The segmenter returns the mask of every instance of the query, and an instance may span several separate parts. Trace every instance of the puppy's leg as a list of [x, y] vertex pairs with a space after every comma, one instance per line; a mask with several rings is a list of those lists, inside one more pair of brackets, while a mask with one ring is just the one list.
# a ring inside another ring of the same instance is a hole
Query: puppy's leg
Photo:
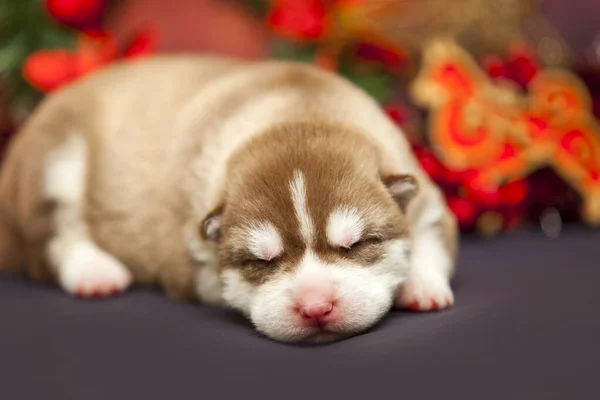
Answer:
[[449, 307], [454, 303], [454, 297], [450, 285], [450, 279], [454, 271], [458, 237], [457, 226], [455, 219], [448, 209], [439, 191], [435, 188], [427, 188], [421, 203], [416, 205], [419, 211], [414, 215], [413, 236], [413, 243], [411, 273], [407, 281], [399, 288], [396, 299], [396, 307], [412, 309], [418, 311], [427, 311], [441, 309]]
[[85, 139], [78, 135], [69, 135], [61, 145], [48, 153], [45, 160], [43, 176], [43, 194], [45, 201], [53, 205], [52, 216], [55, 234], [50, 240], [47, 247], [47, 253], [50, 265], [54, 270], [61, 286], [69, 293], [84, 297], [94, 297], [111, 295], [125, 290], [132, 281], [131, 273], [116, 259], [99, 248], [91, 238], [83, 216], [83, 199], [84, 201], [88, 151]]

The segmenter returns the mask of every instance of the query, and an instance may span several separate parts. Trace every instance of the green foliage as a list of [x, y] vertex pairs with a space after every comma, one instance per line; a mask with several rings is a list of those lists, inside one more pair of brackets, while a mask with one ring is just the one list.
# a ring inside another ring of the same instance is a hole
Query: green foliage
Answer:
[[28, 55], [40, 49], [63, 48], [72, 48], [75, 37], [74, 31], [60, 25], [47, 15], [43, 0], [0, 0], [0, 77], [4, 93], [11, 107], [13, 115], [17, 118], [24, 117], [40, 98], [41, 94], [31, 87], [22, 77], [21, 69], [24, 61]]
[[359, 71], [357, 68], [354, 68], [353, 62], [342, 61], [340, 68], [340, 74], [348, 79], [361, 88], [370, 95], [378, 102], [382, 104], [391, 98], [395, 93], [395, 89], [398, 85], [394, 78], [382, 69], [364, 70]]
[[[14, 117], [20, 119], [28, 114], [42, 96], [23, 79], [22, 68], [25, 59], [31, 54], [42, 49], [64, 48], [68, 49], [73, 48], [77, 32], [56, 22], [46, 12], [43, 0], [0, 0], [0, 81], [2, 92], [9, 104]], [[355, 66], [356, 60], [342, 58], [340, 65], [340, 74], [361, 87], [378, 101], [383, 102], [392, 95], [394, 86], [392, 77], [383, 70], [366, 69]], [[302, 62], [312, 62], [317, 48], [317, 44], [301, 44], [274, 37], [271, 43], [271, 55], [276, 58], [294, 60]], [[271, 3], [269, 0], [247, 0], [241, 1], [256, 15], [261, 17], [265, 15]], [[113, 11], [127, 0], [109, 0], [109, 11]]]
[[239, 3], [253, 14], [261, 17], [267, 14], [270, 8], [271, 4], [271, 0], [235, 0]]
[[270, 45], [271, 56], [278, 59], [291, 60], [311, 63], [314, 59], [317, 48], [317, 46], [313, 44], [301, 44], [291, 43], [285, 40], [273, 38]]

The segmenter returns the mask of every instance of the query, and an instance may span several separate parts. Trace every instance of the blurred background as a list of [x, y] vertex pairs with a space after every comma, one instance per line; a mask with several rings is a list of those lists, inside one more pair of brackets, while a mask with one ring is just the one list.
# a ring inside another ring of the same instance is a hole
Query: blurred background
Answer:
[[[550, 237], [558, 237], [564, 224], [575, 223], [596, 226], [600, 223], [600, 129], [596, 118], [600, 116], [600, 0], [192, 0], [3, 0], [0, 4], [0, 152], [45, 95], [114, 62], [127, 62], [161, 53], [182, 52], [224, 54], [251, 60], [279, 58], [311, 63], [344, 76], [367, 91], [405, 132], [425, 170], [441, 187], [464, 232], [487, 237], [524, 228], [540, 229]], [[430, 47], [429, 42], [444, 37], [441, 53]], [[417, 77], [424, 88], [438, 87], [437, 91], [414, 91]], [[455, 119], [444, 117], [450, 109], [457, 114]], [[561, 75], [548, 74], [559, 68]]]

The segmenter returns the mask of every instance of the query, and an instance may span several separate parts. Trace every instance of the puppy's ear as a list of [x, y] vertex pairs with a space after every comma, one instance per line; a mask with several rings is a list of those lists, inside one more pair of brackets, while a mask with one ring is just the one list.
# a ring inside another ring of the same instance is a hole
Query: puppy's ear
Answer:
[[202, 239], [206, 241], [218, 242], [221, 237], [221, 219], [223, 212], [224, 206], [219, 206], [212, 211], [203, 219], [199, 228]]
[[419, 190], [419, 186], [415, 177], [411, 175], [390, 175], [382, 178], [382, 180], [391, 195], [403, 212], [405, 212], [410, 202], [417, 194]]

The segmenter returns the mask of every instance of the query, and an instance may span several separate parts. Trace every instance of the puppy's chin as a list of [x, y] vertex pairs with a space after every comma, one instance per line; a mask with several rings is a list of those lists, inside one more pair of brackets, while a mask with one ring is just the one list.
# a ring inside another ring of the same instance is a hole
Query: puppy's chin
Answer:
[[350, 324], [340, 323], [331, 326], [327, 325], [316, 327], [311, 327], [303, 326], [301, 322], [289, 324], [290, 316], [284, 316], [279, 320], [272, 320], [266, 323], [263, 321], [258, 322], [252, 318], [251, 319], [255, 326], [257, 331], [273, 340], [286, 343], [324, 344], [346, 339], [366, 331], [372, 327], [385, 316], [390, 307], [388, 306], [376, 315], [372, 315], [368, 320], [362, 320], [360, 324], [354, 323]]
[[[260, 333], [278, 342], [321, 344], [348, 338], [370, 328], [385, 316], [391, 307], [396, 285], [392, 285], [393, 279], [385, 276], [371, 275], [366, 269], [357, 269], [354, 273], [348, 274], [346, 282], [342, 279], [334, 279], [336, 291], [334, 305], [330, 315], [321, 320], [312, 320], [300, 314], [298, 307], [294, 300], [294, 289], [299, 286], [304, 290], [297, 276], [290, 274], [266, 283], [257, 287], [245, 281], [238, 271], [224, 271], [224, 299], [230, 306], [245, 314]], [[333, 265], [330, 270], [336, 270]]]
[[320, 328], [312, 327], [302, 327], [298, 325], [294, 329], [283, 332], [273, 332], [272, 327], [262, 327], [256, 326], [257, 330], [267, 338], [280, 342], [293, 344], [320, 345], [342, 340], [352, 337], [370, 328], [370, 325], [359, 331], [345, 331], [343, 330], [337, 331], [330, 327], [324, 327]]
[[274, 326], [260, 326], [255, 324], [258, 331], [265, 336], [273, 340], [285, 343], [291, 343], [315, 345], [325, 344], [346, 339], [354, 336], [368, 330], [380, 320], [386, 314], [384, 313], [373, 323], [365, 326], [360, 329], [346, 330], [342, 328], [338, 327], [305, 328], [298, 325], [291, 329], [286, 329], [285, 331], [274, 329]]
[[[295, 338], [295, 340], [286, 340], [288, 341], [279, 340], [280, 342], [295, 343], [299, 344], [316, 345], [321, 345], [343, 340], [351, 337], [356, 335], [361, 332], [336, 332], [324, 330], [319, 330], [312, 333], [307, 333], [306, 337], [300, 338]], [[274, 338], [270, 339], [278, 340]]]
[[323, 331], [317, 333], [306, 338], [303, 343], [314, 345], [320, 345], [342, 340], [354, 336], [359, 332], [352, 332], [342, 333]]
[[[369, 329], [386, 315], [392, 305], [395, 292], [398, 286], [405, 278], [407, 269], [400, 265], [405, 262], [403, 249], [406, 243], [391, 243], [386, 252], [386, 256], [379, 263], [365, 267], [343, 263], [327, 263], [308, 250], [294, 270], [281, 273], [260, 284], [254, 284], [246, 280], [239, 269], [227, 268], [222, 273], [224, 288], [224, 299], [231, 306], [246, 314], [259, 332], [277, 341], [292, 343], [325, 343], [343, 339]], [[302, 307], [303, 303], [326, 307], [315, 315], [312, 308], [307, 316]]]

